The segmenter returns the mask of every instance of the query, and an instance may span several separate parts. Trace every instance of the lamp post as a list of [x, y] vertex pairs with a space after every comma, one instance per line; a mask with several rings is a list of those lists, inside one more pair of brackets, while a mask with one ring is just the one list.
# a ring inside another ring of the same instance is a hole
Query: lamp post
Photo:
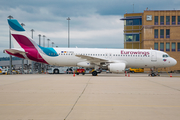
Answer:
[[[24, 74], [24, 59], [22, 59], [22, 74]], [[26, 25], [23, 23], [21, 23], [22, 28], [24, 26]]]
[[45, 37], [47, 36], [43, 35], [43, 47], [45, 47]]
[[67, 21], [68, 19], [68, 49], [70, 46], [70, 20], [71, 20], [68, 16]]
[[41, 46], [41, 35], [39, 33], [38, 37], [39, 35], [39, 46]]
[[[32, 71], [32, 75], [34, 72], [34, 61], [31, 61]], [[33, 35], [34, 29], [31, 29], [32, 34], [32, 38], [33, 40]]]
[[[10, 54], [10, 74], [12, 74], [12, 56]], [[11, 32], [9, 28], [9, 47], [11, 50]], [[10, 14], [8, 17], [9, 19], [13, 19], [13, 18]]]
[[33, 35], [34, 29], [31, 29], [32, 34], [32, 38], [33, 40]]
[[55, 42], [52, 42], [52, 48], [54, 43]]
[[47, 39], [48, 43], [48, 47], [49, 47], [49, 43], [50, 39]]
[[[39, 33], [38, 37], [39, 35], [39, 46], [41, 46], [41, 35]], [[41, 63], [39, 63], [39, 71], [37, 72], [41, 73]], [[39, 57], [39, 56], [38, 55], [38, 57]]]

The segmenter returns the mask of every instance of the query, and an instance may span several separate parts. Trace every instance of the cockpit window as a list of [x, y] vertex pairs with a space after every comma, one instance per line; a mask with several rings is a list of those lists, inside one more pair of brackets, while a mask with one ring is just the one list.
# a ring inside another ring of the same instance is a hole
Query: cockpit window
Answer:
[[164, 53], [162, 57], [169, 57], [169, 55], [165, 54]]

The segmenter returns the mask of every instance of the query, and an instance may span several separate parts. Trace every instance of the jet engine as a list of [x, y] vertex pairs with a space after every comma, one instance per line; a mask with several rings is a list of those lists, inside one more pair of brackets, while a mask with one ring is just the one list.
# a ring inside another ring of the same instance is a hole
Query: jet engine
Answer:
[[112, 63], [108, 65], [108, 68], [110, 72], [119, 73], [121, 73], [125, 71], [126, 65], [125, 63]]
[[80, 62], [76, 64], [78, 65], [77, 66], [83, 67], [92, 68], [95, 66], [88, 62]]

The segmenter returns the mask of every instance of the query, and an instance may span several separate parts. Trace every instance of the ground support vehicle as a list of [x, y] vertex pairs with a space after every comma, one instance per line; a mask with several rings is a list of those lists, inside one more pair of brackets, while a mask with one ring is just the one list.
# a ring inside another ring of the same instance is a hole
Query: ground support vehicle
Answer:
[[52, 68], [48, 68], [47, 72], [50, 74], [60, 74], [61, 73], [62, 74], [67, 72], [68, 67], [50, 67]]
[[137, 73], [144, 72], [144, 69], [142, 68], [129, 68], [129, 71], [132, 73]]
[[75, 72], [76, 75], [82, 74], [83, 76], [85, 73], [85, 69], [76, 69]]

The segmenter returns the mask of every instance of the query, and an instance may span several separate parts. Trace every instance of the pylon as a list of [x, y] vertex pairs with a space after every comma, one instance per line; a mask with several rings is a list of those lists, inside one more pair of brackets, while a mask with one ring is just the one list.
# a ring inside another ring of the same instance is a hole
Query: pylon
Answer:
[[170, 73], [170, 77], [172, 77], [172, 73]]
[[128, 77], [130, 77], [130, 73], [128, 73]]
[[126, 70], [125, 72], [125, 76], [127, 76]]
[[74, 71], [73, 77], [75, 77], [75, 73]]

